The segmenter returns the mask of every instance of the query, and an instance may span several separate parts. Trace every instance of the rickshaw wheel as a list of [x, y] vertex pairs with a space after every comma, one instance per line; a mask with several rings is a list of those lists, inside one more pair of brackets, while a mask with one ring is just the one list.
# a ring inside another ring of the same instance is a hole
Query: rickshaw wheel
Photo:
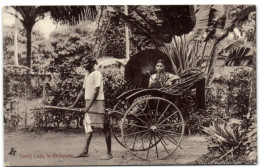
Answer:
[[[123, 117], [120, 119], [121, 118], [110, 117], [110, 125], [112, 133], [117, 142], [122, 146], [125, 147], [123, 139], [122, 140], [122, 135], [121, 131], [122, 127], [122, 123]], [[121, 113], [125, 114], [125, 113], [130, 106], [131, 105], [124, 100], [120, 100], [114, 107], [113, 111], [121, 112]], [[151, 145], [152, 146], [145, 148], [139, 150], [144, 151], [154, 146], [155, 145]], [[135, 149], [133, 148], [130, 150], [135, 151]], [[158, 140], [157, 143], [159, 142]]]
[[159, 97], [146, 97], [148, 98], [141, 99], [137, 102], [132, 104], [126, 112], [122, 120], [121, 131], [121, 135], [124, 146], [130, 152], [135, 156], [145, 160], [156, 159], [162, 159], [167, 157], [173, 154], [179, 146], [184, 134], [184, 121], [181, 113], [179, 109], [173, 103], [166, 99]]
[[[122, 137], [121, 134], [120, 122], [122, 121], [122, 118], [109, 117], [110, 121], [110, 127], [113, 135], [116, 140], [121, 146], [125, 147], [123, 143]], [[116, 111], [121, 113], [124, 114], [130, 106], [130, 104], [126, 102], [128, 101], [123, 100], [119, 100], [115, 106], [114, 105], [113, 111]]]

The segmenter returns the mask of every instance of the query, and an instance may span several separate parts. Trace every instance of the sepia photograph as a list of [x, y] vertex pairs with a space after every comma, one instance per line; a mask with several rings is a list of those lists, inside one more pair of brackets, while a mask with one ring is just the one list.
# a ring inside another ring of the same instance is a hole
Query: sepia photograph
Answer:
[[256, 91], [256, 5], [237, 4], [233, 5], [201, 5], [197, 4], [183, 5], [56, 5], [2, 6], [2, 36], [3, 52], [2, 59], [3, 77], [3, 160], [5, 166], [59, 166], [142, 165], [253, 165], [257, 164], [257, 124]]

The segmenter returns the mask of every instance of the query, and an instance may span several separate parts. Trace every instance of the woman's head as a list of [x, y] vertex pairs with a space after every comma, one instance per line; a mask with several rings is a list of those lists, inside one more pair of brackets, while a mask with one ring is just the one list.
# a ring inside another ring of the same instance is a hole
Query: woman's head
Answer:
[[163, 59], [159, 59], [156, 64], [156, 71], [159, 72], [164, 72], [165, 70], [165, 61]]

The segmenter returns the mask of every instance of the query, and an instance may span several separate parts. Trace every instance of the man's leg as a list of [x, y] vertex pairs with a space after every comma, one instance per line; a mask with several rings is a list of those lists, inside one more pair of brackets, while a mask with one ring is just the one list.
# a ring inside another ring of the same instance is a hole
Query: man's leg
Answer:
[[103, 157], [102, 158], [102, 159], [107, 160], [113, 158], [111, 150], [111, 132], [109, 128], [106, 128], [102, 131], [104, 131], [105, 137], [107, 148], [107, 155]]
[[85, 152], [87, 155], [88, 153], [89, 147], [91, 139], [92, 139], [93, 133], [94, 132], [90, 132], [86, 134], [86, 145], [84, 150], [82, 151]]
[[85, 157], [88, 157], [89, 156], [88, 153], [90, 142], [92, 138], [93, 134], [93, 132], [88, 132], [90, 133], [86, 133], [86, 144], [84, 149], [83, 152], [73, 158]]

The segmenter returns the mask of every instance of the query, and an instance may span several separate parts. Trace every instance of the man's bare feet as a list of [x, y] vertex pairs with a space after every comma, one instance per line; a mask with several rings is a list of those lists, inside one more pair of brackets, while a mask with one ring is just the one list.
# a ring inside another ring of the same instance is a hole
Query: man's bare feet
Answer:
[[112, 154], [106, 154], [105, 156], [101, 157], [101, 160], [108, 160], [113, 158]]
[[89, 157], [88, 153], [83, 152], [78, 155], [73, 157], [76, 158], [85, 157]]

